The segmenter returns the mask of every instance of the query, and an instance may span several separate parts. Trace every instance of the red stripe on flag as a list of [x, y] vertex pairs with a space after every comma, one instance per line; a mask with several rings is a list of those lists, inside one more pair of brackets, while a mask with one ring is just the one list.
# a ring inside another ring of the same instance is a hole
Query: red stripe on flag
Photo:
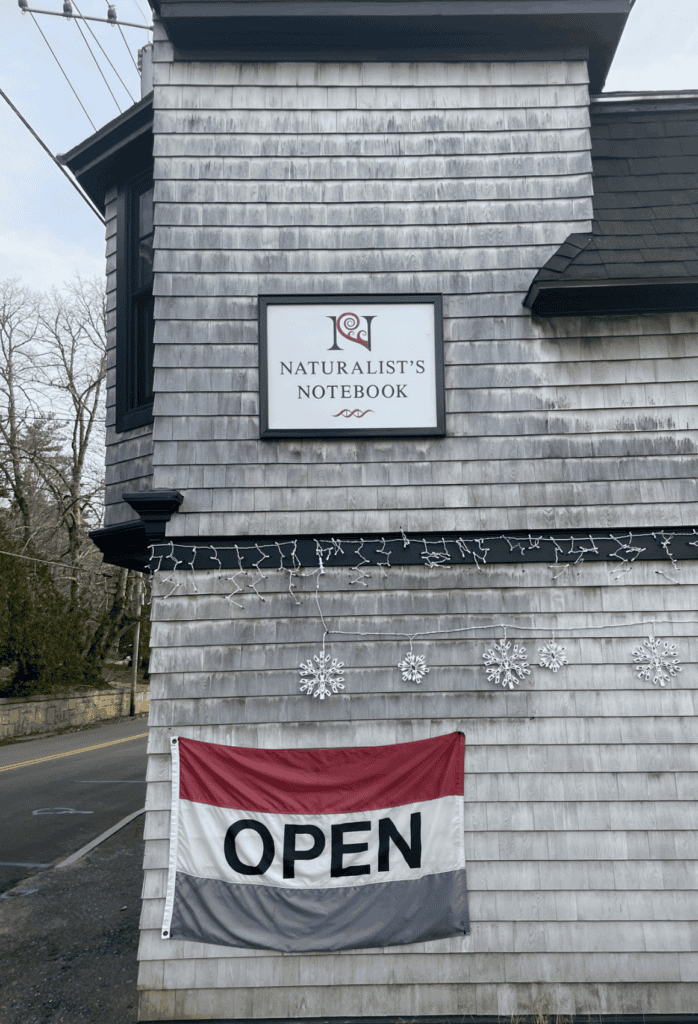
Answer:
[[345, 813], [392, 807], [464, 793], [464, 735], [453, 733], [435, 739], [385, 746], [333, 749], [265, 749], [233, 747], [179, 738], [180, 776], [180, 798], [223, 807], [261, 812], [322, 814]]

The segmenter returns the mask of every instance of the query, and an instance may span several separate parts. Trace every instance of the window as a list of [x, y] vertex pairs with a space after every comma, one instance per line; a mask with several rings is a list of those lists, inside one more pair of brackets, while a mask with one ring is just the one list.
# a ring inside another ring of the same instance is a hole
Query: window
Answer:
[[144, 175], [132, 181], [119, 192], [117, 204], [117, 340], [116, 363], [116, 431], [123, 431], [152, 422], [153, 388], [153, 353], [154, 303], [152, 290], [153, 276], [153, 183], [151, 175]]

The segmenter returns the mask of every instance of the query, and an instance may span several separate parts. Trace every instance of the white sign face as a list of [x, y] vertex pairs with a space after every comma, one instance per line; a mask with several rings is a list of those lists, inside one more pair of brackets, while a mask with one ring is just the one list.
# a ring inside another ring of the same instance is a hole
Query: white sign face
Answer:
[[262, 368], [262, 436], [409, 434], [443, 434], [443, 368], [440, 309], [440, 296], [425, 296], [408, 300], [332, 296], [320, 300], [263, 298], [264, 313], [261, 320]]

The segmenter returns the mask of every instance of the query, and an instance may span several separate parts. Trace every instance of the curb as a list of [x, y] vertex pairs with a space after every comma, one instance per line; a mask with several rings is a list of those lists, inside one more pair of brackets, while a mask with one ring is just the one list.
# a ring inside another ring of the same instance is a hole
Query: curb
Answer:
[[105, 841], [140, 815], [145, 813], [145, 808], [142, 808], [120, 820], [119, 822], [93, 840], [71, 855], [55, 864], [54, 868], [62, 868], [67, 867], [75, 863], [85, 855]]

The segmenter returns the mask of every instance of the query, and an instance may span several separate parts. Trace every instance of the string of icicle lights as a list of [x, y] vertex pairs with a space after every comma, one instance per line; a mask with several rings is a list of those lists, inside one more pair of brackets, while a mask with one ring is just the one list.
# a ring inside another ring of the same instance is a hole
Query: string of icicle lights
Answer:
[[[170, 574], [162, 582], [171, 584], [173, 588], [162, 597], [166, 599], [176, 592], [182, 584], [174, 575], [177, 570], [200, 569], [195, 563], [205, 554], [210, 568], [225, 573], [221, 555], [230, 556], [235, 567], [231, 576], [223, 577], [237, 587], [228, 598], [232, 604], [241, 607], [234, 598], [250, 589], [260, 601], [265, 599], [257, 588], [267, 577], [263, 563], [279, 560], [273, 569], [286, 573], [289, 581], [289, 593], [293, 594], [295, 578], [320, 573], [340, 556], [354, 557], [357, 563], [347, 567], [352, 575], [348, 584], [367, 587], [371, 575], [366, 569], [375, 568], [386, 577], [396, 550], [416, 545], [421, 562], [427, 569], [448, 568], [454, 564], [472, 564], [480, 571], [490, 564], [487, 557], [498, 542], [506, 546], [510, 554], [541, 553], [542, 545], [550, 545], [555, 580], [595, 555], [610, 561], [609, 580], [620, 579], [649, 548], [643, 539], [651, 539], [655, 548], [662, 551], [675, 575], [680, 572], [679, 559], [685, 557], [686, 547], [697, 549], [692, 558], [698, 557], [698, 530], [682, 531], [609, 531], [606, 535], [581, 534], [564, 538], [545, 534], [521, 536], [506, 533], [477, 538], [426, 537], [410, 538], [401, 527], [399, 536], [375, 538], [312, 540], [318, 568], [305, 571], [298, 555], [299, 539], [241, 544], [179, 544], [173, 540], [150, 545], [149, 570], [151, 574], [169, 569]], [[179, 558], [175, 548], [189, 548], [190, 558]], [[676, 585], [679, 581], [661, 569], [654, 571]], [[363, 548], [374, 545], [375, 561], [367, 558]], [[608, 553], [604, 557], [600, 545], [608, 546]], [[681, 545], [682, 552], [672, 550], [673, 544]], [[238, 581], [241, 576], [246, 578], [244, 588]]]
[[[413, 652], [414, 641], [463, 636], [484, 631], [491, 636], [501, 630], [501, 639], [482, 654], [488, 681], [511, 689], [532, 672], [525, 645], [516, 643], [512, 649], [507, 633], [551, 636], [539, 650], [539, 668], [556, 672], [569, 665], [566, 648], [555, 641], [560, 628], [503, 621], [415, 631], [333, 628], [326, 618], [320, 600], [322, 575], [333, 556], [345, 555], [344, 546], [353, 546], [357, 564], [345, 567], [352, 577], [348, 584], [367, 587], [371, 574], [366, 571], [368, 567], [380, 570], [384, 578], [392, 567], [390, 544], [419, 544], [422, 564], [429, 568], [448, 569], [452, 563], [447, 543], [455, 544], [461, 555], [470, 554], [478, 571], [484, 571], [489, 551], [483, 539], [436, 541], [432, 538], [409, 539], [402, 529], [399, 537], [371, 541], [380, 560], [370, 561], [362, 551], [368, 540], [314, 540], [317, 567], [304, 569], [297, 553], [298, 540], [265, 543], [221, 545], [190, 545], [191, 557], [187, 560], [176, 555], [174, 541], [165, 542], [165, 552], [155, 550], [163, 545], [151, 545], [150, 574], [169, 572], [160, 582], [171, 589], [161, 597], [166, 601], [185, 585], [181, 570], [190, 581], [192, 593], [197, 593], [195, 565], [199, 553], [205, 551], [215, 564], [214, 573], [235, 587], [224, 597], [233, 607], [244, 608], [236, 598], [248, 592], [263, 602], [265, 598], [258, 588], [271, 572], [287, 574], [291, 598], [300, 605], [293, 580], [315, 578], [314, 597], [322, 633], [320, 652], [300, 666], [301, 692], [323, 699], [344, 690], [344, 664], [326, 653], [328, 638], [407, 640], [410, 649], [397, 665], [405, 681], [420, 684], [430, 670], [425, 655]], [[565, 636], [583, 635], [590, 630], [625, 629], [639, 626], [648, 634], [642, 645], [631, 651], [638, 677], [663, 686], [681, 670], [675, 644], [656, 638], [657, 626], [698, 625], [698, 619], [644, 618], [630, 621], [622, 620], [564, 629]], [[614, 564], [607, 573], [612, 582], [630, 570], [634, 561], [647, 550], [637, 543], [642, 534], [624, 540], [615, 533], [605, 537], [571, 538], [567, 551], [556, 538], [548, 536], [521, 538], [502, 534], [500, 539], [523, 554], [528, 550], [539, 551], [542, 541], [553, 542], [555, 557], [554, 570], [560, 567], [559, 557], [575, 555], [575, 561], [566, 563], [553, 579], [584, 562], [586, 554], [600, 554], [599, 543], [606, 539], [617, 546], [611, 554], [620, 564]], [[671, 547], [672, 541], [679, 536], [690, 546], [698, 549], [698, 531], [684, 532], [653, 531], [648, 534], [665, 553], [675, 575], [681, 569]], [[276, 552], [279, 564], [265, 573], [263, 565], [271, 556], [265, 548]], [[233, 555], [237, 569], [225, 569], [221, 555]], [[678, 582], [661, 570], [654, 570], [672, 583]]]

